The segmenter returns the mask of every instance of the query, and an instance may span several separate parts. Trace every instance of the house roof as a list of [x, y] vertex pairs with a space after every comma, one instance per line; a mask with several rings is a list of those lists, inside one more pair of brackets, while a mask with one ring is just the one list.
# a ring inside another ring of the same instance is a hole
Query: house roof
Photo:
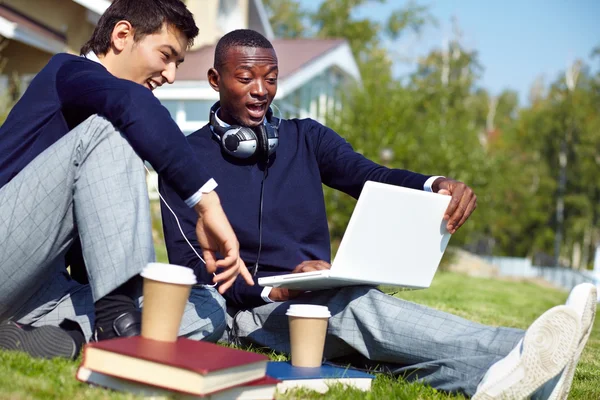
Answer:
[[0, 4], [0, 16], [11, 22], [18, 24], [18, 25], [31, 31], [49, 38], [49, 39], [66, 42], [66, 35], [50, 28], [36, 21], [14, 9], [4, 4]]
[[52, 29], [18, 11], [4, 4], [0, 4], [0, 34], [5, 37], [19, 41], [48, 52], [55, 53], [63, 51], [66, 45], [66, 34]]
[[[340, 46], [346, 44], [345, 40], [339, 39], [273, 39], [272, 43], [277, 54], [279, 67], [279, 78], [284, 79], [297, 72], [305, 66]], [[183, 81], [200, 81], [207, 80], [207, 72], [213, 65], [214, 59], [215, 45], [209, 45], [187, 53], [185, 61], [179, 68], [177, 75], [177, 79]]]

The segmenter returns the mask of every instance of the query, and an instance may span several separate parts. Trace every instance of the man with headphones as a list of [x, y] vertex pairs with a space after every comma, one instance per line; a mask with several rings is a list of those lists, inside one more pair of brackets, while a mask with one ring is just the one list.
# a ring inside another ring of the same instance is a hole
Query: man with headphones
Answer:
[[[445, 193], [452, 196], [447, 212], [447, 229], [454, 234], [476, 207], [476, 197], [467, 185], [450, 179], [383, 167], [355, 152], [349, 143], [332, 130], [311, 119], [281, 120], [273, 116], [270, 106], [277, 89], [278, 62], [272, 43], [253, 30], [237, 30], [224, 35], [216, 46], [214, 65], [208, 72], [209, 83], [219, 94], [220, 101], [211, 108], [209, 124], [188, 136], [188, 142], [220, 184], [216, 189], [240, 242], [240, 254], [255, 277], [329, 269], [330, 243], [322, 186], [327, 185], [357, 198], [365, 182], [371, 180], [417, 189]], [[421, 380], [440, 390], [479, 396], [510, 396], [523, 399], [535, 391], [559, 394], [568, 389], [578, 357], [572, 348], [551, 340], [545, 342], [566, 372], [557, 385], [559, 370], [537, 370], [542, 350], [529, 344], [548, 333], [553, 339], [561, 338], [561, 327], [576, 332], [580, 346], [585, 345], [588, 330], [579, 330], [578, 314], [589, 328], [595, 311], [587, 300], [596, 294], [585, 288], [574, 297], [585, 300], [553, 308], [542, 315], [526, 332], [519, 329], [485, 326], [436, 310], [389, 296], [372, 287], [358, 286], [302, 293], [285, 289], [249, 286], [240, 278], [225, 295], [229, 315], [227, 335], [222, 339], [242, 344], [253, 344], [289, 354], [288, 320], [285, 313], [291, 302], [327, 305], [331, 312], [324, 354], [326, 359], [369, 360], [409, 379]], [[203, 265], [181, 237], [175, 218], [163, 208], [163, 223], [170, 262], [195, 268], [203, 280], [208, 281]], [[194, 216], [166, 181], [161, 181], [160, 191], [180, 219], [184, 233], [194, 245]]]

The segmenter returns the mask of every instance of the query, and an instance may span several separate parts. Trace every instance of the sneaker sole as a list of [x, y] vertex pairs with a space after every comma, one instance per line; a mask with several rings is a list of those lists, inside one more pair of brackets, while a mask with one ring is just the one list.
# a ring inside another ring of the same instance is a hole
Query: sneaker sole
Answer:
[[66, 332], [59, 328], [54, 326], [44, 326], [30, 330], [24, 330], [12, 321], [4, 324], [0, 325], [0, 349], [25, 352], [33, 357], [42, 358], [52, 358], [59, 357], [73, 359], [77, 356], [76, 351], [76, 345], [73, 339]]
[[525, 399], [546, 382], [560, 373], [575, 354], [580, 336], [579, 331], [579, 317], [574, 310], [566, 306], [558, 306], [551, 309], [538, 318], [529, 328], [523, 340], [523, 350], [518, 364], [503, 377], [482, 387], [471, 399], [475, 400], [510, 399]]
[[596, 312], [597, 304], [597, 293], [596, 288], [592, 286], [588, 291], [588, 294], [582, 318], [582, 329], [585, 329], [581, 336], [575, 356], [568, 364], [564, 372], [555, 389], [547, 400], [559, 400], [567, 399], [570, 390], [578, 362], [588, 340], [592, 330]]

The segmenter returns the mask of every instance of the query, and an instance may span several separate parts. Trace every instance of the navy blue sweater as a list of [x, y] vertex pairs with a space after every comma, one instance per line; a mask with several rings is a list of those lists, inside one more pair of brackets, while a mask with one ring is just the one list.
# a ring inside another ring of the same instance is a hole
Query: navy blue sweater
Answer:
[[[332, 130], [314, 120], [282, 120], [279, 131], [279, 147], [271, 158], [264, 189], [262, 246], [257, 277], [289, 272], [305, 260], [331, 260], [330, 240], [326, 215], [322, 183], [357, 198], [368, 179], [423, 190], [423, 184], [430, 177], [404, 170], [386, 168], [371, 161], [354, 151], [349, 143]], [[187, 137], [196, 154], [219, 184], [216, 190], [240, 243], [241, 256], [252, 272], [259, 247], [259, 216], [261, 183], [264, 168], [257, 164], [235, 159], [223, 153], [208, 125]], [[169, 262], [194, 268], [202, 281], [210, 281], [203, 264], [185, 242], [172, 215], [162, 206], [162, 216]], [[199, 250], [195, 233], [195, 225], [197, 218], [166, 182], [161, 180], [159, 189], [179, 218], [187, 238]], [[264, 304], [260, 294], [263, 288], [257, 285], [249, 287], [239, 276], [235, 284], [225, 295], [228, 304], [242, 308], [249, 308]]]
[[116, 78], [99, 63], [69, 54], [58, 54], [37, 74], [22, 97], [13, 108], [5, 122], [0, 128], [0, 188], [6, 184], [37, 156], [79, 124], [93, 114], [100, 114], [108, 120], [122, 133], [139, 156], [150, 163], [172, 186], [184, 200], [195, 194], [210, 177], [203, 167], [204, 161], [193, 156], [193, 152], [180, 130], [167, 111], [147, 88], [133, 82]]

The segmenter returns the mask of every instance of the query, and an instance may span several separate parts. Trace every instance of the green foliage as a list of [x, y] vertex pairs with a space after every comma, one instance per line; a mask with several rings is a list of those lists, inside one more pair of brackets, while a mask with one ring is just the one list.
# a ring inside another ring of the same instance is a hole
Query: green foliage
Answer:
[[428, 13], [427, 8], [410, 2], [405, 6], [397, 9], [391, 13], [387, 20], [381, 23], [365, 18], [359, 19], [355, 17], [354, 12], [358, 7], [363, 7], [376, 3], [386, 3], [386, 0], [324, 0], [317, 11], [309, 16], [315, 31], [315, 36], [322, 38], [344, 38], [348, 41], [359, 66], [365, 85], [370, 85], [371, 78], [384, 86], [391, 78], [391, 59], [381, 43], [383, 39], [395, 40], [408, 30], [419, 32], [426, 23], [435, 23], [433, 17]]
[[307, 16], [307, 12], [303, 10], [298, 2], [291, 0], [264, 0], [263, 2], [266, 9], [270, 16], [270, 20], [275, 36], [279, 38], [295, 38], [304, 36], [306, 29], [303, 22]]
[[[592, 75], [587, 67], [583, 66], [573, 89], [568, 88], [563, 77], [559, 77], [550, 87], [547, 94], [536, 99], [532, 106], [521, 110], [514, 135], [508, 138], [511, 151], [518, 148], [535, 161], [537, 177], [541, 183], [533, 195], [532, 201], [544, 206], [534, 215], [540, 222], [544, 222], [550, 226], [529, 230], [529, 236], [539, 238], [533, 245], [533, 251], [552, 252], [552, 244], [547, 241], [548, 229], [556, 231], [555, 213], [557, 199], [562, 195], [565, 204], [564, 237], [561, 254], [563, 261], [576, 267], [585, 267], [591, 265], [595, 245], [600, 242], [599, 221], [600, 186], [597, 181], [600, 174], [600, 117], [597, 112], [600, 107], [600, 99], [598, 81], [600, 74]], [[566, 187], [563, 196], [558, 189], [559, 177], [561, 172], [560, 159], [563, 148], [565, 157]], [[521, 163], [522, 168], [527, 168], [527, 164]], [[541, 221], [543, 213], [546, 221]], [[531, 219], [530, 214], [524, 217]]]
[[428, 8], [417, 4], [413, 2], [409, 2], [404, 8], [394, 10], [391, 14], [386, 23], [386, 33], [391, 37], [395, 39], [399, 38], [406, 30], [410, 30], [416, 33], [420, 33], [424, 27], [430, 24], [435, 25], [437, 24], [437, 20], [428, 12]]

